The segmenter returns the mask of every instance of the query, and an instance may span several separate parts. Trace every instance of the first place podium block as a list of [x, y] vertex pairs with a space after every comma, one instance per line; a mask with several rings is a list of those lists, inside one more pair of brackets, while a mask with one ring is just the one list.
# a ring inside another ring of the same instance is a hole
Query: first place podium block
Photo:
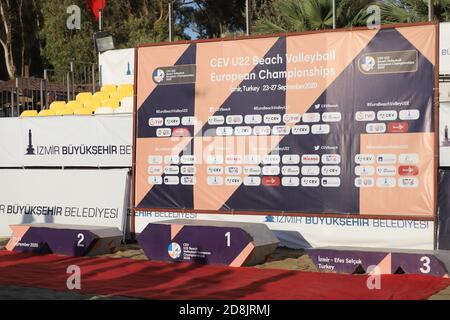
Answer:
[[219, 264], [237, 267], [255, 265], [263, 263], [278, 246], [279, 241], [265, 224], [198, 220], [168, 220], [149, 224], [142, 232], [138, 238], [138, 242], [149, 259], [172, 262], [187, 262], [205, 264]]
[[122, 233], [118, 228], [91, 226], [84, 226], [53, 224], [47, 224], [32, 224], [10, 225], [13, 233], [6, 247], [8, 251], [23, 253], [46, 254], [58, 254], [77, 257], [84, 256], [90, 256], [113, 253], [119, 248], [123, 237]]

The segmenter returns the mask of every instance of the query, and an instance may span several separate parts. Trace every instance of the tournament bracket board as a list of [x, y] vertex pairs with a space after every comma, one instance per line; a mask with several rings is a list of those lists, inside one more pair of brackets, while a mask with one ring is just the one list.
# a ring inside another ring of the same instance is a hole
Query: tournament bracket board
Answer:
[[437, 29], [435, 24], [409, 24], [370, 29], [341, 30], [221, 41], [201, 41], [138, 47], [136, 51], [136, 92], [134, 191], [134, 210], [187, 210], [223, 213], [231, 212], [300, 214], [341, 214], [432, 219], [435, 215], [436, 174], [435, 115], [435, 93]]

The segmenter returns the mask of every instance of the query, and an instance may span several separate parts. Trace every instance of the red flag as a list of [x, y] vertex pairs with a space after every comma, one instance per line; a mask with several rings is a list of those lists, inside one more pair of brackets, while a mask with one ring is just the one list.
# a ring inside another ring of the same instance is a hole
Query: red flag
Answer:
[[86, 0], [88, 8], [92, 12], [98, 22], [99, 19], [99, 11], [104, 9], [106, 6], [106, 0]]

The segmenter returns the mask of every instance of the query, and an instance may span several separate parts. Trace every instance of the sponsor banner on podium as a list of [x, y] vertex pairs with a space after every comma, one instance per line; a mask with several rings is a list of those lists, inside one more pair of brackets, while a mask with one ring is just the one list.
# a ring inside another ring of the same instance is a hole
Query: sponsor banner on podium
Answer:
[[436, 174], [435, 153], [434, 92], [437, 37], [437, 24], [388, 27], [377, 30], [348, 30], [229, 41], [210, 41], [138, 48], [135, 189], [134, 202], [138, 211], [152, 208], [209, 212], [264, 212], [341, 214], [433, 218], [435, 214], [435, 182]]
[[0, 167], [6, 168], [13, 167], [131, 167], [132, 149], [132, 124], [131, 115], [118, 115], [106, 116], [37, 117], [33, 118], [10, 118], [0, 119]]
[[171, 212], [137, 211], [136, 216], [136, 233], [142, 232], [149, 223], [177, 219], [202, 220], [212, 220], [236, 222], [265, 223], [275, 234], [280, 241], [281, 246], [298, 249], [336, 246], [341, 247], [382, 248], [420, 250], [434, 250], [434, 243], [435, 223], [431, 221], [397, 220], [387, 219], [372, 219], [353, 217], [331, 217], [323, 216], [305, 217], [301, 216], [245, 215], [201, 214], [181, 212]]
[[5, 169], [0, 171], [0, 237], [6, 237], [11, 235], [10, 225], [15, 224], [48, 223], [66, 224], [88, 226], [95, 226], [116, 227], [124, 231], [124, 223], [129, 202], [129, 169], [89, 170], [75, 170]]

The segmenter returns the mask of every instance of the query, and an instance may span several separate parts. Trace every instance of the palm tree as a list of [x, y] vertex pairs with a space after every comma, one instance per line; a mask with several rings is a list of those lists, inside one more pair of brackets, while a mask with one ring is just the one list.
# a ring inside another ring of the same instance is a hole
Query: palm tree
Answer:
[[[381, 16], [383, 23], [406, 23], [413, 22], [428, 21], [428, 0], [381, 0], [376, 2], [381, 10]], [[434, 12], [435, 18], [439, 21], [450, 21], [450, 0], [434, 0]]]
[[[271, 33], [300, 32], [310, 30], [316, 30], [332, 28], [332, 0], [272, 0], [265, 3], [256, 15], [256, 21], [254, 24], [254, 31], [257, 33]], [[337, 0], [336, 18], [338, 27], [356, 26], [365, 25], [368, 14], [364, 9], [373, 1], [365, 0]]]

